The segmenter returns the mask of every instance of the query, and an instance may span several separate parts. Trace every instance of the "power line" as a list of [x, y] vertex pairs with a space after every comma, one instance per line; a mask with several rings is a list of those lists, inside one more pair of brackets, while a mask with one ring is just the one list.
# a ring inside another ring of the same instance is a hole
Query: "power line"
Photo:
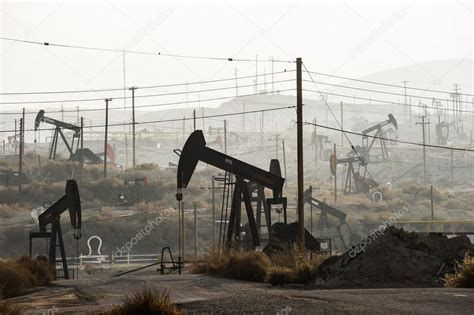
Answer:
[[[405, 93], [398, 93], [385, 91], [369, 89], [357, 87], [335, 84], [327, 83], [319, 81], [315, 81], [315, 83], [324, 85], [337, 87], [362, 91], [377, 93], [383, 94], [387, 94], [397, 96], [405, 96]], [[446, 99], [437, 98], [433, 97], [426, 96], [422, 96], [410, 94], [406, 94], [407, 97], [410, 97], [422, 99], [426, 99], [440, 101], [446, 101]], [[459, 100], [458, 103], [469, 104], [470, 106], [473, 102]], [[303, 80], [305, 82], [311, 82], [313, 81]], [[438, 107], [433, 107], [436, 108]]]
[[[345, 98], [355, 99], [360, 100], [371, 101], [388, 104], [392, 105], [403, 106], [405, 105], [403, 104], [392, 101], [388, 101], [379, 99], [369, 98], [351, 95], [341, 94], [330, 92], [322, 92], [318, 90], [304, 89], [304, 91], [316, 93], [321, 95], [322, 97], [324, 94], [328, 95], [337, 96]], [[407, 106], [412, 107], [417, 107], [425, 109], [433, 109], [447, 111], [467, 113], [474, 113], [474, 111], [470, 110], [463, 110], [459, 109], [457, 110], [449, 108], [443, 108], [425, 105], [410, 105], [410, 104]]]
[[[228, 99], [234, 99], [236, 96], [227, 96], [223, 97], [220, 97], [204, 99], [193, 100], [173, 102], [155, 104], [141, 105], [136, 105], [135, 108], [140, 108], [159, 107], [175, 105], [184, 105], [188, 103], [196, 103], [210, 101], [214, 101]], [[239, 96], [239, 98], [246, 97], [263, 95], [272, 94], [272, 91], [268, 91], [266, 92], [262, 92], [250, 94], [244, 94]], [[69, 110], [62, 110], [48, 111], [48, 113], [76, 113], [78, 109], [73, 109]], [[105, 108], [101, 107], [99, 108], [93, 108], [81, 109], [80, 112], [84, 112], [105, 111]], [[22, 112], [0, 112], [1, 115], [20, 115]], [[117, 106], [119, 107], [109, 107], [109, 110], [117, 109], [120, 110], [126, 109], [130, 109], [130, 107]], [[296, 89], [292, 88], [293, 89], [289, 89], [277, 90], [280, 92], [294, 91]], [[24, 114], [32, 115], [36, 115], [38, 112], [33, 112], [29, 111]], [[102, 101], [105, 99], [99, 99]]]
[[[190, 85], [196, 85], [220, 82], [240, 80], [243, 79], [255, 78], [257, 76], [264, 76], [281, 74], [294, 72], [296, 70], [286, 70], [283, 71], [253, 75], [237, 77], [209, 80], [180, 83], [158, 85], [146, 86], [132, 86], [136, 89], [148, 89], [163, 88], [183, 86]], [[59, 94], [64, 94], [87, 93], [105, 92], [112, 91], [123, 91], [124, 87], [119, 88], [106, 88], [102, 89], [80, 90], [49, 91], [41, 91], [19, 92], [0, 92], [0, 95], [36, 95]], [[125, 87], [125, 89], [130, 89], [131, 87]]]
[[[143, 55], [147, 55], [167, 57], [182, 58], [190, 59], [209, 60], [215, 61], [238, 62], [255, 62], [255, 59], [247, 59], [228, 57], [221, 57], [203, 56], [193, 55], [175, 54], [156, 52], [125, 50], [116, 49], [85, 46], [65, 44], [59, 44], [48, 42], [31, 41], [13, 38], [0, 37], [1, 40], [11, 41], [16, 42], [35, 45], [75, 49], [95, 51], [121, 53]], [[275, 60], [274, 62], [287, 63], [294, 63], [294, 61], [286, 60]], [[271, 60], [257, 60], [263, 62], [272, 62]]]
[[[343, 76], [339, 76], [325, 73], [308, 71], [308, 73], [319, 75], [336, 78], [359, 82], [372, 84], [385, 86], [399, 88], [403, 89], [405, 87], [402, 85], [398, 85], [386, 83], [372, 81], [359, 79], [352, 78]], [[447, 91], [438, 90], [422, 88], [407, 86], [406, 89], [416, 90], [420, 91], [431, 92], [447, 94], [451, 94], [453, 92]], [[473, 94], [463, 93], [459, 93], [460, 95], [473, 96], [474, 96]]]
[[319, 124], [316, 123], [304, 122], [305, 125], [310, 125], [320, 127], [324, 129], [326, 129], [345, 133], [355, 135], [362, 136], [375, 139], [385, 140], [393, 142], [412, 145], [426, 147], [442, 149], [457, 151], [472, 152], [474, 152], [474, 149], [461, 148], [457, 147], [452, 147], [436, 145], [432, 145], [414, 142], [406, 141], [401, 140], [369, 135], [337, 128]]
[[[257, 113], [282, 110], [294, 108], [296, 106], [284, 106], [280, 107], [265, 109], [249, 111], [236, 112], [232, 113], [197, 116], [196, 115], [196, 119], [224, 117], [239, 115], [246, 114]], [[184, 120], [193, 120], [195, 117], [183, 117], [181, 118], [176, 118], [157, 120], [139, 122], [135, 122], [136, 125], [155, 124], [159, 123], [172, 122], [180, 122]], [[120, 123], [107, 124], [109, 127], [122, 126], [127, 126], [133, 124], [130, 122], [124, 122]], [[94, 128], [105, 127], [105, 125], [90, 125], [85, 128]], [[36, 131], [51, 131], [56, 129], [53, 128], [48, 128], [44, 129], [37, 129]], [[15, 132], [15, 130], [0, 130], [0, 133]], [[34, 131], [34, 129], [26, 129], [23, 131]]]
[[[37, 104], [60, 103], [73, 103], [80, 102], [103, 101], [105, 98], [90, 98], [88, 99], [78, 99], [56, 100], [18, 101], [19, 102], [0, 102], [0, 105], [8, 105], [31, 104]], [[186, 91], [174, 92], [155, 94], [151, 94], [141, 95], [135, 96], [135, 99], [140, 98], [157, 97], [177, 95], [186, 95], [188, 94], [199, 93], [235, 89], [235, 86], [231, 86], [229, 87], [224, 87], [209, 89]], [[265, 83], [259, 83], [257, 84], [253, 84], [241, 85], [242, 88], [249, 87], [253, 87], [257, 85], [262, 85]], [[291, 82], [295, 79], [289, 79], [276, 81], [273, 83], [280, 83]], [[132, 99], [131, 95], [125, 97], [121, 96], [119, 97], [115, 97], [112, 99]]]

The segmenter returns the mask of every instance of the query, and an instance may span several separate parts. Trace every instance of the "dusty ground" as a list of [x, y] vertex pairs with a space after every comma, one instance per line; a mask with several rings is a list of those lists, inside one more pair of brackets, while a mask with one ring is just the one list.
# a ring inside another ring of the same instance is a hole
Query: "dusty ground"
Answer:
[[58, 281], [54, 286], [40, 289], [25, 296], [15, 298], [11, 301], [24, 307], [26, 314], [40, 314], [54, 311], [54, 314], [95, 314], [113, 304], [120, 302], [124, 295], [129, 294], [145, 286], [152, 288], [168, 290], [173, 300], [183, 309], [192, 314], [340, 314], [474, 314], [474, 289], [423, 288], [391, 289], [308, 290], [303, 288], [279, 288], [260, 283], [245, 282], [202, 275], [171, 275], [161, 276], [151, 269], [114, 278], [105, 274], [94, 278], [78, 280]]

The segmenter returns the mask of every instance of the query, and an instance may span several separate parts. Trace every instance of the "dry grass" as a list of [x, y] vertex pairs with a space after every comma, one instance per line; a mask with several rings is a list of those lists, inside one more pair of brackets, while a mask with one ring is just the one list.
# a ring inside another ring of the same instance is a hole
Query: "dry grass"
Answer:
[[456, 272], [453, 274], [446, 274], [443, 279], [445, 286], [455, 288], [474, 288], [474, 261], [472, 257], [467, 253], [466, 253], [465, 257], [462, 263], [457, 265]]
[[326, 256], [320, 255], [316, 255], [311, 259], [301, 255], [295, 250], [288, 248], [275, 253], [269, 256], [263, 253], [250, 251], [233, 251], [228, 254], [211, 254], [205, 257], [204, 263], [196, 264], [193, 267], [192, 272], [210, 274], [237, 279], [261, 282], [265, 281], [274, 285], [280, 285], [292, 283], [307, 284], [315, 280], [314, 274], [319, 265], [326, 259]]
[[27, 289], [48, 284], [53, 280], [52, 271], [48, 262], [44, 261], [32, 260], [27, 257], [23, 257], [0, 262], [0, 297], [7, 298], [22, 294]]
[[133, 315], [137, 314], [164, 315], [174, 315], [185, 314], [179, 310], [171, 300], [168, 293], [145, 288], [137, 292], [132, 296], [127, 296], [124, 300], [122, 305], [115, 306], [104, 314], [113, 315]]
[[22, 313], [22, 308], [11, 303], [6, 301], [0, 301], [0, 314], [5, 315], [18, 315]]
[[271, 266], [271, 261], [264, 253], [249, 251], [232, 251], [227, 254], [211, 254], [206, 257], [204, 263], [194, 265], [192, 271], [194, 273], [201, 273], [212, 274], [237, 279], [261, 282], [265, 280], [267, 271]]

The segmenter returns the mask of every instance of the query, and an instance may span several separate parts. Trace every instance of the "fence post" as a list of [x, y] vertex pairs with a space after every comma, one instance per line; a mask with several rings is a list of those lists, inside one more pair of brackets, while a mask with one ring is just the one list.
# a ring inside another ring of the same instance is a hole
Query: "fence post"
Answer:
[[82, 269], [83, 265], [83, 259], [82, 252], [79, 257], [80, 261], [80, 266]]
[[130, 254], [131, 253], [127, 252], [127, 265], [131, 264], [130, 263]]
[[112, 251], [111, 256], [111, 264], [113, 267], [115, 263], [114, 262], [114, 257], [115, 259], [114, 254]]

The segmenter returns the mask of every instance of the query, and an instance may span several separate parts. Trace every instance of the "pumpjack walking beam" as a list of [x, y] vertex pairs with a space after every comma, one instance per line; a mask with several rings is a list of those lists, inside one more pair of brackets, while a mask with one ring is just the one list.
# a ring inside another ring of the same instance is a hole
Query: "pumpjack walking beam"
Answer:
[[273, 194], [272, 204], [282, 204], [286, 205], [286, 198], [282, 198], [282, 191], [284, 183], [284, 178], [274, 174], [207, 147], [203, 134], [201, 130], [196, 130], [188, 138], [180, 154], [177, 172], [177, 192], [176, 197], [178, 201], [182, 201], [182, 189], [187, 187], [198, 162], [201, 161], [221, 169], [236, 176], [236, 181], [234, 186], [234, 190], [226, 238], [226, 247], [230, 247], [233, 233], [238, 242], [240, 239], [240, 218], [241, 202], [244, 201], [246, 210], [254, 247], [260, 246], [260, 241], [254, 215], [251, 204], [250, 193], [248, 185], [249, 181], [263, 186], [272, 190]]
[[[67, 265], [64, 243], [61, 230], [60, 221], [60, 215], [68, 209], [72, 228], [74, 229], [73, 237], [77, 240], [81, 238], [81, 204], [79, 192], [77, 184], [75, 180], [68, 180], [66, 184], [66, 194], [57, 201], [38, 217], [39, 225], [39, 232], [30, 232], [29, 241], [30, 239], [30, 258], [32, 255], [32, 238], [50, 238], [49, 251], [49, 261], [54, 271], [54, 275], [56, 279], [56, 247], [60, 248], [61, 259], [63, 267], [65, 279], [69, 279], [69, 271]], [[51, 224], [51, 230], [47, 233], [47, 226]]]

